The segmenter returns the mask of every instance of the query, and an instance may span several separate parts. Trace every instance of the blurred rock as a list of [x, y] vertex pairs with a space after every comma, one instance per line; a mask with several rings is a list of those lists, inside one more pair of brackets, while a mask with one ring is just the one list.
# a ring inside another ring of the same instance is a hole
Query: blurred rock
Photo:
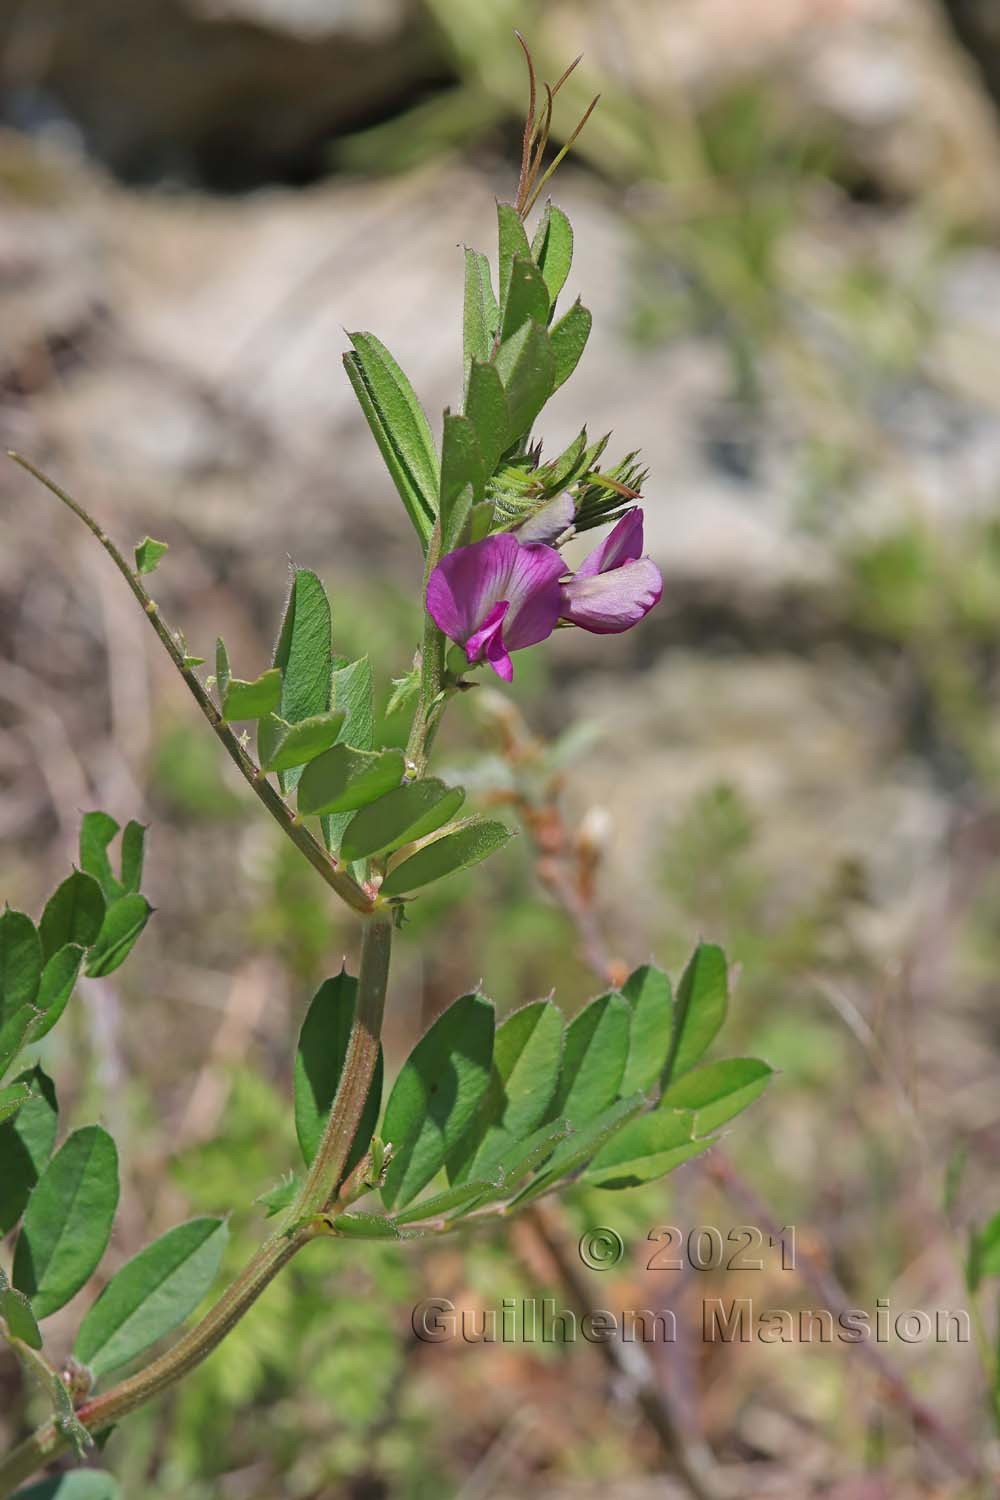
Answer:
[[9, 123], [33, 132], [63, 121], [79, 129], [88, 149], [128, 180], [175, 178], [232, 189], [265, 181], [309, 178], [322, 169], [324, 147], [331, 134], [395, 109], [413, 90], [442, 71], [439, 47], [412, 0], [295, 0], [287, 5], [268, 0], [92, 0], [85, 5], [26, 6], [18, 0], [0, 0], [0, 114]]

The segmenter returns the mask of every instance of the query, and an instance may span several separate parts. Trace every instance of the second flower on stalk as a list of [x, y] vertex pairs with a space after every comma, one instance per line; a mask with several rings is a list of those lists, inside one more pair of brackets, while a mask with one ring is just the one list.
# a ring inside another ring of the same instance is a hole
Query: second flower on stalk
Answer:
[[618, 634], [635, 626], [655, 605], [662, 595], [662, 577], [655, 563], [643, 553], [643, 510], [630, 510], [572, 575], [552, 544], [573, 522], [571, 497], [562, 495], [517, 531], [496, 534], [449, 553], [434, 568], [427, 583], [426, 606], [433, 620], [447, 637], [464, 648], [470, 665], [485, 661], [504, 682], [513, 680], [511, 653], [542, 642], [562, 620], [596, 634]]

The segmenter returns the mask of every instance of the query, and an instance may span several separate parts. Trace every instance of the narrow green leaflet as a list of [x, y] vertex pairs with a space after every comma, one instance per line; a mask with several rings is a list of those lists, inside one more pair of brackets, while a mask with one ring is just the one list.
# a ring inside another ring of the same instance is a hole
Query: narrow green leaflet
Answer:
[[72, 1470], [17, 1492], [13, 1500], [123, 1500], [122, 1493], [116, 1481], [110, 1474], [88, 1469]]
[[24, 1294], [13, 1288], [5, 1287], [0, 1292], [0, 1316], [6, 1324], [8, 1332], [11, 1338], [20, 1340], [34, 1350], [42, 1349], [43, 1339], [30, 1303]]
[[514, 836], [509, 828], [500, 822], [474, 817], [457, 824], [454, 829], [432, 837], [414, 852], [393, 865], [382, 884], [381, 893], [387, 896], [401, 896], [484, 860], [505, 846]]
[[500, 1175], [500, 1189], [497, 1196], [505, 1196], [528, 1174], [535, 1171], [551, 1157], [554, 1149], [574, 1133], [566, 1120], [540, 1126], [526, 1138], [510, 1148], [497, 1164], [497, 1170]]
[[15, 1116], [0, 1124], [0, 1235], [5, 1235], [20, 1219], [32, 1191], [52, 1153], [57, 1133], [58, 1109], [54, 1086], [40, 1066], [19, 1075], [14, 1086], [25, 1086], [31, 1095]]
[[343, 725], [344, 715], [336, 710], [312, 716], [291, 724], [273, 715], [261, 723], [267, 726], [267, 751], [262, 756], [262, 766], [266, 771], [289, 772], [304, 766], [333, 746]]
[[278, 710], [282, 695], [282, 672], [273, 666], [254, 680], [243, 680], [232, 677], [227, 650], [223, 641], [219, 637], [216, 648], [216, 676], [222, 716], [225, 721], [256, 721]]
[[728, 978], [725, 957], [719, 946], [701, 943], [696, 949], [686, 968], [679, 984], [676, 998], [671, 1049], [663, 1074], [664, 1084], [673, 1082], [696, 1063], [709, 1046], [724, 1022], [728, 1003]]
[[620, 1090], [626, 1095], [640, 1089], [647, 1090], [658, 1084], [670, 1049], [673, 1020], [673, 998], [669, 977], [655, 965], [644, 965], [634, 971], [622, 987], [621, 993], [631, 1007], [632, 1015], [628, 1061]]
[[662, 1105], [694, 1112], [694, 1135], [701, 1136], [710, 1133], [742, 1111], [764, 1091], [772, 1075], [772, 1069], [764, 1062], [751, 1058], [733, 1058], [705, 1065], [687, 1073], [668, 1089], [662, 1099]]
[[487, 477], [491, 476], [495, 470], [502, 454], [508, 445], [507, 435], [510, 424], [508, 405], [501, 378], [494, 364], [474, 360], [470, 369], [465, 404], [465, 414], [474, 425]]
[[92, 977], [104, 977], [115, 971], [125, 961], [145, 927], [152, 910], [145, 898], [137, 893], [130, 893], [111, 904], [87, 960], [86, 973]]
[[403, 1212], [393, 1216], [393, 1221], [401, 1226], [425, 1220], [445, 1219], [461, 1215], [489, 1196], [496, 1190], [497, 1184], [487, 1179], [478, 1179], [453, 1186], [449, 1189], [418, 1202]]
[[626, 1188], [658, 1178], [706, 1148], [708, 1140], [692, 1141], [692, 1114], [670, 1110], [661, 1106], [628, 1122], [596, 1153], [583, 1175], [583, 1180], [591, 1185], [609, 1188]]
[[121, 843], [121, 886], [125, 893], [136, 893], [140, 889], [144, 865], [145, 836], [146, 830], [145, 826], [131, 819], [125, 827]]
[[493, 1049], [494, 1019], [492, 1004], [479, 994], [469, 994], [450, 1006], [417, 1044], [399, 1074], [389, 1098], [380, 1137], [394, 1148], [382, 1192], [387, 1209], [405, 1208], [446, 1163], [447, 1158], [463, 1136], [488, 1086]]
[[483, 499], [487, 475], [475, 427], [470, 418], [445, 411], [443, 426], [440, 508], [442, 552], [448, 553], [459, 544], [472, 505]]
[[56, 890], [46, 905], [40, 921], [40, 933], [44, 957], [48, 959], [58, 950], [69, 944], [77, 944], [88, 949], [95, 941], [104, 921], [106, 906], [105, 899], [98, 881], [83, 871], [74, 871]]
[[26, 1005], [9, 1017], [0, 1027], [0, 1079], [3, 1079], [30, 1040], [29, 1030], [39, 1014], [32, 1005]]
[[[366, 655], [353, 662], [344, 662], [335, 666], [331, 679], [331, 708], [344, 712], [345, 716], [338, 742], [362, 751], [372, 751], [374, 747], [374, 690], [372, 668]], [[343, 833], [351, 818], [350, 812], [324, 815], [322, 821], [324, 841], [329, 849], [338, 850]]]
[[371, 751], [374, 746], [374, 692], [372, 668], [368, 657], [364, 656], [352, 662], [345, 662], [336, 666], [332, 673], [330, 708], [344, 713], [345, 717], [340, 740], [357, 749]]
[[504, 442], [505, 449], [524, 437], [555, 388], [556, 376], [556, 359], [548, 334], [536, 323], [529, 320], [498, 349], [494, 365], [503, 385], [508, 411], [508, 424]]
[[13, 1284], [31, 1299], [36, 1317], [42, 1321], [67, 1303], [86, 1282], [99, 1263], [110, 1237], [119, 1193], [117, 1153], [112, 1137], [100, 1126], [88, 1126], [74, 1132], [47, 1165], [29, 1199], [15, 1253], [12, 1278]]
[[402, 1235], [394, 1220], [378, 1214], [364, 1213], [343, 1213], [338, 1215], [331, 1221], [334, 1232], [347, 1238], [401, 1240]]
[[[341, 1077], [356, 1006], [357, 981], [345, 971], [322, 984], [312, 1000], [300, 1033], [294, 1071], [294, 1111], [297, 1136], [305, 1163], [309, 1166], [315, 1157]], [[375, 1129], [381, 1104], [383, 1081], [383, 1065], [380, 1053], [366, 1107], [344, 1170], [345, 1178], [361, 1159], [368, 1147]]]
[[141, 1251], [115, 1274], [82, 1320], [74, 1346], [73, 1354], [100, 1378], [126, 1365], [180, 1325], [195, 1309], [216, 1280], [229, 1233], [225, 1220], [204, 1217], [176, 1226]]
[[491, 354], [494, 340], [499, 324], [499, 313], [491, 281], [489, 264], [486, 256], [469, 248], [465, 248], [465, 282], [463, 320], [463, 349], [467, 379], [470, 363], [473, 359], [488, 360]]
[[227, 721], [257, 721], [276, 711], [281, 701], [282, 681], [281, 671], [272, 667], [256, 679], [247, 681], [231, 678], [222, 697], [222, 716]]
[[574, 371], [584, 351], [592, 326], [592, 315], [578, 299], [562, 318], [552, 326], [549, 337], [554, 363], [554, 379], [552, 390], [560, 388]]
[[508, 339], [528, 320], [532, 320], [544, 328], [548, 322], [550, 307], [548, 290], [543, 275], [530, 257], [518, 255], [514, 258], [503, 318], [501, 341]]
[[84, 949], [74, 944], [69, 944], [54, 953], [43, 969], [35, 1004], [38, 1015], [32, 1026], [30, 1039], [32, 1043], [39, 1041], [50, 1032], [60, 1019], [73, 992], [84, 956]]
[[553, 204], [549, 203], [535, 233], [531, 248], [533, 257], [544, 278], [552, 309], [565, 284], [572, 264], [573, 248], [573, 232], [566, 214]]
[[516, 256], [531, 260], [531, 252], [525, 228], [518, 212], [510, 203], [497, 202], [499, 253], [499, 305], [502, 316], [505, 311]]
[[[12, 1118], [32, 1097], [30, 1087], [24, 1083], [15, 1083], [6, 1087], [0, 1088], [0, 1125]], [[0, 1156], [0, 1160], [6, 1170], [6, 1164]]]
[[461, 787], [450, 788], [436, 778], [428, 778], [400, 786], [358, 812], [347, 827], [341, 842], [341, 857], [351, 861], [391, 851], [410, 843], [435, 830], [453, 817], [464, 800], [465, 793]]
[[146, 536], [134, 549], [135, 562], [138, 572], [142, 575], [152, 573], [168, 549], [168, 544]]
[[390, 749], [379, 753], [355, 749], [341, 742], [305, 767], [298, 791], [298, 811], [303, 815], [338, 813], [356, 811], [401, 785], [405, 768], [405, 758], [402, 750]]
[[121, 884], [113, 872], [108, 852], [109, 846], [119, 830], [119, 823], [108, 814], [98, 809], [83, 814], [79, 838], [80, 866], [83, 871], [97, 880], [106, 899], [112, 900], [123, 894]]
[[[330, 608], [325, 589], [316, 574], [306, 569], [295, 569], [272, 664], [282, 672], [282, 690], [278, 715], [268, 715], [259, 722], [257, 739], [260, 764], [266, 767], [287, 736], [287, 726], [326, 714], [330, 706], [331, 681], [332, 623]], [[279, 784], [285, 794], [298, 783], [299, 772], [293, 769], [279, 772]]]
[[42, 944], [33, 922], [28, 916], [8, 907], [0, 916], [0, 1021], [11, 1016], [23, 1006], [33, 1001], [38, 987], [43, 961]]
[[528, 1183], [511, 1201], [512, 1206], [522, 1204], [546, 1193], [562, 1180], [576, 1173], [629, 1121], [641, 1112], [645, 1102], [641, 1094], [629, 1098], [619, 1100], [590, 1120], [579, 1130], [568, 1133], [555, 1148], [537, 1177]]
[[550, 1118], [565, 1118], [576, 1129], [583, 1129], [618, 1097], [628, 1058], [631, 1012], [628, 1004], [618, 993], [610, 993], [593, 1000], [567, 1026], [559, 1085], [549, 1112]]
[[109, 846], [120, 829], [116, 820], [103, 811], [95, 810], [83, 815], [79, 840], [81, 869], [97, 881], [108, 904], [124, 894], [138, 891], [141, 883], [144, 856], [145, 826], [134, 820], [129, 821], [122, 834], [120, 855], [121, 869], [120, 876], [115, 875], [109, 855]]
[[525, 1140], [544, 1119], [555, 1092], [559, 1076], [563, 1042], [563, 1018], [557, 1007], [549, 1001], [538, 1001], [516, 1011], [497, 1028], [489, 1087], [469, 1131], [460, 1144], [448, 1174], [453, 1182], [492, 1177], [517, 1144]]
[[355, 353], [343, 356], [347, 372], [391, 476], [425, 548], [435, 520], [439, 483], [438, 461], [427, 419], [407, 378], [384, 345], [370, 333], [349, 334]]

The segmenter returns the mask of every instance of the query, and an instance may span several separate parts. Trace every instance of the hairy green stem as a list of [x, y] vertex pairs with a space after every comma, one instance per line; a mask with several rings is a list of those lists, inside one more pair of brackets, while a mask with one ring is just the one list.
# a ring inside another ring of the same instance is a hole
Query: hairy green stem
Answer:
[[[342, 870], [301, 825], [243, 750], [185, 661], [136, 573], [87, 511], [28, 461], [12, 453], [11, 457], [56, 495], [93, 533], [118, 568], [226, 750], [287, 835], [345, 901], [365, 916], [358, 975], [357, 1006], [340, 1083], [316, 1157], [303, 1187], [279, 1229], [266, 1240], [225, 1293], [177, 1343], [141, 1371], [77, 1408], [76, 1420], [88, 1433], [97, 1434], [168, 1388], [208, 1357], [252, 1306], [280, 1270], [320, 1231], [311, 1222], [333, 1202], [370, 1090], [377, 1064], [388, 979], [393, 927], [392, 914]], [[55, 1416], [0, 1462], [0, 1500], [4, 1500], [39, 1468], [71, 1445], [71, 1435]], [[425, 632], [425, 667], [411, 741], [414, 759], [423, 767], [443, 678], [443, 639], [435, 629]]]
[[[172, 1385], [200, 1363], [216, 1348], [262, 1293], [271, 1280], [313, 1236], [313, 1231], [305, 1226], [289, 1236], [280, 1231], [269, 1238], [209, 1312], [167, 1352], [133, 1376], [77, 1408], [76, 1421], [94, 1436]], [[19, 1485], [45, 1463], [70, 1446], [71, 1440], [56, 1419], [52, 1419], [0, 1462], [0, 1500], [6, 1500]]]
[[[414, 716], [406, 749], [406, 759], [414, 768], [415, 775], [420, 776], [425, 772], [430, 748], [444, 703], [445, 681], [445, 637], [425, 607], [421, 655], [421, 681], [419, 701]], [[439, 520], [435, 525], [428, 548], [424, 577], [422, 598], [425, 599], [430, 575], [441, 556], [441, 533]]]
[[246, 781], [285, 834], [342, 900], [359, 914], [368, 914], [374, 909], [373, 899], [326, 850], [301, 823], [243, 748], [238, 738], [214, 705], [192, 668], [185, 664], [184, 654], [159, 616], [158, 608], [121, 552], [96, 521], [77, 501], [30, 461], [16, 452], [8, 451], [8, 456], [46, 488], [80, 519], [102, 546], [125, 580], [171, 660], [212, 728]]
[[[356, 1013], [340, 1085], [329, 1116], [320, 1147], [305, 1184], [280, 1229], [261, 1246], [239, 1276], [199, 1322], [162, 1355], [133, 1376], [80, 1406], [75, 1413], [79, 1425], [95, 1436], [178, 1381], [209, 1356], [247, 1312], [277, 1274], [318, 1231], [308, 1221], [327, 1207], [334, 1196], [369, 1093], [377, 1060], [391, 954], [392, 922], [388, 913], [369, 917], [362, 938]], [[44, 1425], [0, 1463], [0, 1500], [4, 1500], [27, 1478], [72, 1443], [55, 1418]]]

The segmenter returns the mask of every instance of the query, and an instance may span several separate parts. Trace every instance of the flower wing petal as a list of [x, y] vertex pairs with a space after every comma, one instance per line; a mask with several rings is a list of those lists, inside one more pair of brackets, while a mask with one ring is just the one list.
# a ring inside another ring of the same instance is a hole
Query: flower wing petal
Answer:
[[662, 575], [649, 557], [623, 563], [612, 570], [582, 577], [578, 574], [561, 587], [561, 614], [563, 618], [592, 633], [601, 634], [621, 633], [633, 627], [655, 606], [662, 594]]

